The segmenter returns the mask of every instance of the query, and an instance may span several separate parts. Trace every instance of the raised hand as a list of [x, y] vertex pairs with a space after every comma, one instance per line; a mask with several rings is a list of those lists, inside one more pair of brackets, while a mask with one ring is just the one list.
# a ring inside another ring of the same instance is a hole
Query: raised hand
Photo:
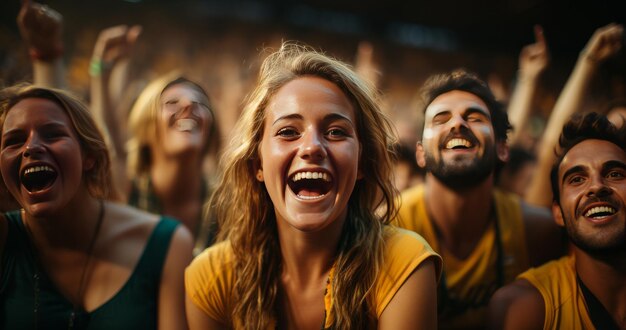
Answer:
[[28, 0], [23, 0], [22, 5], [17, 18], [17, 22], [21, 35], [28, 44], [31, 57], [35, 60], [39, 60], [48, 62], [58, 58], [63, 54], [62, 29], [63, 21], [62, 15], [50, 7]]
[[142, 30], [141, 26], [137, 25], [129, 27], [126, 25], [118, 25], [102, 30], [99, 35], [95, 45], [90, 68], [90, 75], [96, 76], [109, 71], [118, 61], [126, 58], [130, 55], [135, 44]]
[[534, 25], [535, 43], [525, 46], [520, 53], [519, 60], [519, 66], [520, 74], [527, 78], [536, 78], [545, 70], [548, 65], [550, 60], [550, 56], [543, 31], [542, 27], [538, 25]]
[[601, 62], [615, 55], [623, 46], [623, 25], [612, 23], [596, 30], [581, 53], [585, 58], [594, 62]]

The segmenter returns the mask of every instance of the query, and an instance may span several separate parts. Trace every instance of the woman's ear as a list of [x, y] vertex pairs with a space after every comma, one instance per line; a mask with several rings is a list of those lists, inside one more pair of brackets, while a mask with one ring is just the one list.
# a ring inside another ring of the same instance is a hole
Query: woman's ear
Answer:
[[95, 160], [94, 158], [90, 156], [86, 156], [83, 161], [83, 171], [88, 171], [92, 170], [95, 165]]
[[264, 180], [263, 174], [263, 170], [261, 169], [257, 169], [256, 174], [256, 178], [259, 182], [263, 182]]

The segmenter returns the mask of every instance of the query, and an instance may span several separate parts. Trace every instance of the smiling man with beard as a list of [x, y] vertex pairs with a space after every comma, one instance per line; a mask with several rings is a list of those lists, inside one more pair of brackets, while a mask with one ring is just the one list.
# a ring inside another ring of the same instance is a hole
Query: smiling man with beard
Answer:
[[603, 116], [593, 113], [571, 120], [564, 128], [560, 138], [560, 152], [551, 172], [551, 180], [553, 195], [552, 209], [556, 222], [565, 228], [573, 246], [573, 254], [521, 274], [516, 282], [504, 287], [494, 295], [490, 307], [492, 325], [497, 328], [522, 329], [626, 329], [626, 127], [616, 128]]
[[433, 76], [427, 81], [422, 90], [424, 116], [425, 120], [422, 141], [417, 143], [416, 157], [419, 166], [425, 168], [427, 172], [424, 184], [403, 192], [397, 223], [401, 227], [414, 231], [423, 236], [444, 259], [444, 273], [439, 285], [438, 308], [440, 328], [484, 328], [486, 324], [486, 308], [493, 291], [509, 282], [526, 269], [562, 255], [564, 245], [560, 231], [554, 224], [547, 209], [539, 209], [523, 204], [519, 198], [496, 190], [494, 186], [494, 174], [508, 158], [507, 133], [511, 128], [506, 114], [485, 83], [475, 76], [464, 71], [455, 71], [448, 74]]

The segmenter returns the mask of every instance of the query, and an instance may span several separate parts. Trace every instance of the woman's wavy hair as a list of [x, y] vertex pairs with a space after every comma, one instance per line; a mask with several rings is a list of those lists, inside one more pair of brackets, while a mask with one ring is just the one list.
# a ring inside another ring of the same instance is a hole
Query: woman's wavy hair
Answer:
[[181, 76], [179, 72], [171, 72], [154, 80], [145, 87], [135, 102], [130, 112], [129, 119], [129, 124], [130, 138], [127, 144], [128, 155], [127, 162], [127, 171], [130, 177], [136, 177], [147, 173], [151, 165], [151, 146], [160, 139], [157, 128], [158, 117], [162, 107], [161, 102], [161, 95], [168, 88], [175, 85], [183, 84], [191, 87], [197, 91], [203, 98], [202, 102], [206, 107], [211, 115], [212, 120], [209, 132], [208, 140], [205, 145], [204, 154], [217, 153], [220, 148], [220, 134], [214, 110], [208, 95], [202, 87], [196, 83]]
[[249, 328], [265, 328], [275, 316], [282, 263], [273, 204], [263, 184], [255, 179], [255, 169], [259, 161], [259, 146], [262, 139], [267, 105], [280, 88], [289, 82], [300, 77], [313, 76], [322, 78], [334, 83], [343, 91], [355, 109], [358, 135], [362, 150], [359, 166], [365, 176], [357, 181], [348, 203], [348, 218], [344, 226], [338, 249], [332, 286], [334, 301], [331, 313], [334, 320], [333, 328], [364, 328], [372, 323], [374, 316], [371, 309], [372, 288], [381, 268], [383, 248], [383, 227], [397, 214], [394, 201], [398, 194], [392, 183], [392, 146], [397, 140], [392, 124], [380, 109], [380, 98], [376, 89], [357, 76], [348, 65], [305, 46], [286, 41], [279, 50], [269, 55], [262, 64], [256, 87], [248, 97], [247, 103], [234, 131], [238, 132], [230, 142], [220, 163], [221, 175], [217, 188], [211, 200], [211, 206], [220, 222], [219, 240], [229, 240], [235, 255], [234, 271], [236, 280], [233, 300], [235, 304], [231, 326], [239, 324]]
[[7, 114], [16, 104], [25, 99], [32, 98], [40, 98], [52, 101], [65, 111], [68, 116], [76, 134], [85, 157], [92, 157], [95, 161], [93, 167], [84, 173], [84, 178], [89, 193], [96, 198], [117, 200], [119, 197], [113, 187], [111, 176], [111, 165], [109, 153], [103, 135], [93, 119], [86, 105], [76, 97], [65, 91], [52, 88], [46, 88], [29, 84], [19, 84], [3, 89], [0, 93], [0, 132], [4, 132], [4, 125]]

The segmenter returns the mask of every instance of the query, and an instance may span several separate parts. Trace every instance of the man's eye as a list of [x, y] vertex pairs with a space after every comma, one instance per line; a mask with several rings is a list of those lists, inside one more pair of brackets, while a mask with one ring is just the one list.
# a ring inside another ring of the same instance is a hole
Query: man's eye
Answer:
[[580, 176], [573, 176], [567, 181], [571, 184], [578, 184], [584, 182], [584, 177]]
[[467, 119], [468, 122], [481, 122], [483, 121], [483, 117], [479, 115], [469, 115]]
[[625, 176], [624, 172], [623, 171], [613, 170], [614, 171], [610, 171], [607, 175], [607, 177], [612, 178], [624, 178]]

